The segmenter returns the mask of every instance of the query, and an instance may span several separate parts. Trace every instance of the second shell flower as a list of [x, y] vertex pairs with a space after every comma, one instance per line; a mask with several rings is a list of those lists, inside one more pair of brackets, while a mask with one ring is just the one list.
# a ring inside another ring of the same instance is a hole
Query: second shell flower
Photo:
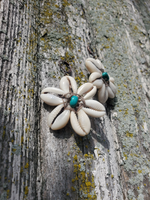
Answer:
[[104, 68], [100, 60], [96, 59], [96, 60], [92, 58], [88, 58], [85, 62], [85, 64], [88, 70], [92, 73], [89, 78], [89, 82], [90, 82], [95, 86], [97, 87], [98, 91], [98, 100], [102, 103], [104, 104], [107, 100], [109, 98], [114, 98], [116, 94], [116, 86], [114, 84], [114, 79], [107, 74], [107, 72], [104, 72]]
[[49, 114], [48, 119], [48, 123], [49, 127], [53, 130], [58, 130], [64, 127], [65, 127], [69, 120], [70, 118], [71, 125], [74, 130], [78, 135], [83, 136], [87, 135], [90, 131], [91, 125], [88, 115], [94, 117], [100, 117], [104, 115], [105, 115], [105, 109], [103, 105], [97, 101], [91, 99], [95, 94], [97, 90], [96, 86], [95, 86], [91, 83], [86, 83], [82, 85], [77, 89], [77, 85], [73, 77], [68, 76], [64, 76], [60, 81], [60, 89], [58, 88], [52, 87], [48, 87], [42, 90], [41, 99], [47, 104], [53, 106], [58, 106]]

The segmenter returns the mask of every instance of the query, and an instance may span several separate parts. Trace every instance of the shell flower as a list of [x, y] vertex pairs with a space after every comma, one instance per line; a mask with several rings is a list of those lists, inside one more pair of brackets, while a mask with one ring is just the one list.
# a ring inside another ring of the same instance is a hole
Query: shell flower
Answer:
[[96, 86], [95, 86], [91, 83], [86, 83], [82, 85], [77, 89], [77, 85], [76, 82], [73, 77], [67, 76], [65, 76], [61, 78], [60, 83], [60, 89], [58, 88], [52, 87], [48, 87], [42, 90], [41, 99], [47, 104], [51, 106], [56, 106], [53, 111], [49, 114], [48, 119], [48, 126], [53, 130], [58, 130], [64, 127], [65, 127], [69, 120], [70, 118], [71, 125], [73, 129], [78, 135], [83, 136], [87, 135], [90, 131], [91, 125], [88, 115], [94, 117], [100, 117], [104, 115], [105, 115], [105, 109], [103, 105], [97, 101], [91, 99], [95, 94], [97, 90]]
[[96, 60], [92, 58], [88, 58], [85, 62], [86, 68], [92, 73], [89, 78], [89, 82], [93, 84], [93, 85], [97, 87], [98, 91], [98, 100], [102, 103], [104, 104], [107, 100], [109, 98], [114, 98], [116, 94], [116, 86], [114, 84], [114, 78], [110, 77], [107, 73], [108, 72], [104, 72], [104, 68], [100, 60], [96, 59]]

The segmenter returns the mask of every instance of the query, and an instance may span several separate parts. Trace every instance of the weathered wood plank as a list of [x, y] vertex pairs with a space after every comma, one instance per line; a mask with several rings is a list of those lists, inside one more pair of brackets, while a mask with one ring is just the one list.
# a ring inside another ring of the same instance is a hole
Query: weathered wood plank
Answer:
[[[0, 7], [0, 122], [0, 200], [9, 199], [13, 200], [26, 199], [69, 199], [73, 200], [82, 199], [114, 200], [129, 199], [150, 200], [150, 184], [149, 176], [150, 172], [149, 149], [150, 141], [149, 137], [150, 129], [149, 119], [150, 115], [149, 73], [150, 59], [150, 47], [149, 43], [150, 35], [150, 4], [147, 0], [141, 1], [117, 0], [111, 1], [107, 0], [79, 1], [59, 0], [55, 1], [49, 0], [30, 0], [18, 1], [0, 0]], [[70, 123], [63, 129], [59, 131], [51, 131], [47, 125], [47, 116], [53, 108], [42, 103], [40, 99], [41, 90], [48, 86], [59, 87], [59, 81], [68, 69], [66, 64], [60, 67], [59, 63], [63, 60], [69, 63], [71, 67], [71, 75], [76, 79], [78, 86], [87, 81], [89, 74], [84, 65], [85, 59], [93, 55], [101, 60], [107, 71], [115, 78], [117, 87], [117, 96], [113, 102], [109, 100], [106, 104], [107, 114], [104, 118], [98, 119], [91, 118], [92, 126], [90, 134], [82, 139], [72, 129]], [[89, 54], [88, 45], [94, 55]]]

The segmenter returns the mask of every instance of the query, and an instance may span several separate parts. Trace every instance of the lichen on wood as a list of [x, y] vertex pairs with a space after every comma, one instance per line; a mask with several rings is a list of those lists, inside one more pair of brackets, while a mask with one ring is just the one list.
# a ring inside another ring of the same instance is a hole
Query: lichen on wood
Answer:
[[[149, 137], [150, 129], [150, 101], [149, 82], [150, 50], [149, 46], [150, 32], [150, 4], [148, 0], [125, 0], [92, 0], [41, 0], [0, 0], [0, 7], [0, 133], [0, 199], [16, 199], [51, 199], [64, 200], [91, 199], [120, 200], [127, 199], [150, 200], [150, 170], [149, 151], [150, 141]], [[60, 78], [71, 68], [72, 75], [77, 82], [78, 86], [88, 81], [89, 74], [84, 63], [89, 56], [100, 59], [105, 68], [116, 80], [117, 94], [115, 100], [106, 102], [107, 115], [101, 119], [91, 119], [92, 123], [91, 131], [88, 136], [81, 138], [72, 131], [70, 124], [60, 131], [53, 131], [48, 128], [47, 117], [52, 108], [42, 103], [40, 99], [41, 90], [48, 86], [58, 86]], [[59, 63], [63, 63], [62, 70]], [[63, 61], [69, 63], [69, 67]]]

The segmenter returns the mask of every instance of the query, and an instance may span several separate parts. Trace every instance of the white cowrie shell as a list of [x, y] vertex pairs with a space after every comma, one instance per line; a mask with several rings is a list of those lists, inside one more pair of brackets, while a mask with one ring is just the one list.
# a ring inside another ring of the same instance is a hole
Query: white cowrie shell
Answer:
[[66, 76], [65, 76], [61, 78], [60, 83], [60, 87], [65, 93], [69, 93], [69, 82]]
[[51, 125], [51, 129], [54, 130], [58, 130], [64, 127], [65, 127], [69, 120], [70, 116], [70, 110], [65, 110], [59, 115], [58, 116], [55, 120], [53, 124]]
[[81, 109], [77, 112], [78, 116], [78, 120], [81, 127], [83, 131], [87, 134], [90, 132], [91, 124], [90, 120], [86, 113]]
[[115, 96], [113, 92], [109, 86], [107, 87], [108, 95], [109, 98], [114, 98]]
[[70, 117], [70, 121], [73, 129], [77, 134], [81, 136], [85, 136], [86, 134], [87, 133], [83, 131], [79, 123], [75, 113], [72, 111], [71, 112]]
[[90, 91], [93, 87], [94, 86], [90, 83], [86, 83], [82, 85], [78, 88], [77, 94], [81, 95], [85, 94]]
[[66, 76], [69, 80], [71, 84], [71, 87], [74, 93], [78, 92], [77, 91], [77, 86], [76, 82], [73, 77], [69, 76]]
[[97, 111], [104, 111], [105, 113], [105, 108], [102, 104], [95, 100], [85, 100], [85, 102], [86, 106]]
[[87, 68], [91, 73], [94, 72], [100, 72], [101, 67], [103, 70], [103, 66], [101, 62], [96, 60], [92, 58], [88, 58], [85, 62], [85, 64]]
[[99, 72], [100, 70], [96, 68], [96, 66], [90, 61], [86, 60], [85, 63], [86, 67], [88, 70], [88, 71], [92, 73], [93, 72]]
[[53, 106], [55, 106], [63, 103], [63, 100], [60, 98], [52, 94], [41, 94], [41, 96], [40, 96], [43, 101], [47, 104]]
[[97, 63], [99, 64], [100, 68], [104, 69], [104, 67], [100, 60], [98, 59], [96, 59]]
[[100, 80], [95, 80], [93, 83], [93, 85], [97, 87], [97, 89], [100, 89], [102, 87], [103, 83], [102, 79], [98, 79]]
[[44, 94], [45, 93], [49, 93], [47, 92], [58, 94], [63, 95], [66, 93], [64, 91], [58, 88], [52, 87], [48, 87], [44, 89], [43, 89], [41, 93]]
[[116, 90], [116, 86], [111, 82], [109, 82], [109, 86], [113, 92], [114, 94], [115, 97], [117, 91]]
[[90, 116], [95, 117], [101, 117], [105, 115], [106, 114], [105, 111], [99, 111], [88, 108], [83, 108], [85, 107], [82, 108], [85, 113]]
[[97, 90], [96, 86], [93, 86], [93, 89], [84, 96], [84, 99], [90, 99], [91, 98], [96, 94]]
[[49, 114], [48, 119], [48, 126], [51, 127], [53, 121], [58, 114], [64, 106], [65, 105], [61, 104], [59, 105]]
[[60, 83], [60, 88], [66, 93], [68, 93], [71, 88], [74, 93], [78, 92], [77, 91], [77, 86], [76, 82], [73, 77], [69, 76], [65, 76], [61, 78]]
[[102, 72], [94, 72], [90, 75], [89, 79], [89, 83], [90, 81], [91, 83], [102, 76]]
[[104, 83], [102, 86], [98, 91], [98, 100], [102, 103], [104, 104], [106, 102], [108, 98], [108, 93], [107, 88]]
[[115, 78], [111, 77], [109, 79], [110, 82], [114, 83], [114, 79]]

